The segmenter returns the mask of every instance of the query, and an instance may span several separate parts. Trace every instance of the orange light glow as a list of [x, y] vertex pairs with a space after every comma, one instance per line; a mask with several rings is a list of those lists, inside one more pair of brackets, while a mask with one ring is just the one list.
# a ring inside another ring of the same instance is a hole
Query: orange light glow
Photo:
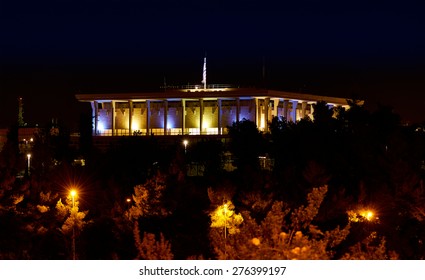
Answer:
[[364, 212], [363, 211], [362, 215], [365, 219], [369, 221], [372, 220], [372, 219], [374, 215], [372, 211], [369, 210]]

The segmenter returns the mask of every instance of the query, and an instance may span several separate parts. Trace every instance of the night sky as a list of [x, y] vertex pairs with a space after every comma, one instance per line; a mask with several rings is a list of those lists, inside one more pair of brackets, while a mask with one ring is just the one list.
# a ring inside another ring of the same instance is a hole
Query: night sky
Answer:
[[[392, 106], [407, 122], [425, 121], [425, 5], [425, 1], [364, 1], [318, 1], [310, 0], [290, 1], [226, 0], [205, 1], [79, 0], [32, 1], [26, 0], [0, 1], [0, 127], [6, 127], [17, 118], [17, 96], [23, 96], [25, 105], [24, 120], [30, 124], [44, 124], [52, 117], [59, 117], [71, 126], [77, 122], [81, 111], [87, 110], [89, 106], [76, 102], [74, 95], [79, 92], [136, 91], [159, 88], [165, 81], [169, 85], [201, 83], [203, 56], [207, 53], [209, 83], [228, 83], [246, 86], [267, 86], [268, 88], [344, 97], [358, 96], [366, 100], [369, 108], [374, 109], [379, 104]], [[266, 73], [265, 80], [261, 77], [264, 64]]]

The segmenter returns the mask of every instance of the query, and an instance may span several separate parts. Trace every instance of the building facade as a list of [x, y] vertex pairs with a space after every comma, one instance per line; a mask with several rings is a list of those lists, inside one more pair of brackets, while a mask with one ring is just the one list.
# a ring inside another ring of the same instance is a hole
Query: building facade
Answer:
[[276, 116], [295, 122], [307, 116], [313, 118], [313, 105], [320, 101], [324, 101], [331, 107], [341, 106], [348, 108], [347, 99], [281, 91], [247, 88], [236, 88], [224, 85], [210, 85], [205, 89], [201, 86], [194, 85], [178, 89], [166, 90], [159, 92], [100, 94], [79, 94], [75, 97], [81, 102], [89, 102], [92, 108], [93, 126], [93, 136], [100, 136], [165, 135], [227, 135], [227, 127], [236, 122], [246, 119], [254, 122], [260, 131], [267, 131], [269, 122]]

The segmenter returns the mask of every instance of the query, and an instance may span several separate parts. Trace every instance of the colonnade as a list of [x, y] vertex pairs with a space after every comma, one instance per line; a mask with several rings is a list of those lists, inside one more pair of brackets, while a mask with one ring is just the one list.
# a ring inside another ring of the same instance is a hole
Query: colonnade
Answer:
[[[242, 100], [249, 100], [255, 108], [255, 117], [252, 119], [260, 130], [267, 130], [267, 125], [274, 116], [281, 116], [290, 121], [295, 121], [313, 113], [313, 104], [317, 102], [293, 100], [280, 98], [258, 97], [251, 98], [245, 98]], [[181, 133], [186, 135], [187, 131], [186, 116], [187, 102], [198, 102], [199, 106], [199, 133], [203, 135], [204, 129], [204, 111], [205, 113], [204, 101], [216, 101], [217, 119], [217, 135], [223, 134], [223, 101], [234, 101], [234, 106], [236, 110], [234, 121], [239, 122], [241, 119], [241, 98], [235, 98], [223, 98], [209, 99], [203, 98], [199, 99], [187, 98], [183, 98], [179, 99], [181, 111]], [[118, 136], [116, 120], [117, 103], [128, 103], [128, 135], [133, 135], [133, 125], [134, 105], [139, 102], [138, 100], [133, 100], [121, 101], [113, 100], [111, 101], [91, 101], [94, 127], [93, 128], [94, 135], [102, 135], [99, 125], [99, 103], [103, 109], [104, 104], [109, 104], [110, 122], [107, 126], [111, 129], [110, 136]], [[163, 135], [166, 135], [169, 128], [168, 122], [169, 100], [148, 99], [140, 102], [145, 103], [146, 115], [146, 125], [144, 129], [147, 135], [151, 134], [151, 102], [161, 102], [163, 111], [163, 128], [153, 127], [156, 129], [163, 129]]]

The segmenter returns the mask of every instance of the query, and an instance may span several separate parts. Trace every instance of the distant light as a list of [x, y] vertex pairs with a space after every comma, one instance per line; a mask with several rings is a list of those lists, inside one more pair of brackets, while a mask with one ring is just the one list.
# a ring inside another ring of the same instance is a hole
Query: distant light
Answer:
[[128, 197], [126, 200], [127, 203], [130, 203], [131, 201], [130, 197], [129, 199]]
[[253, 238], [251, 241], [252, 244], [256, 246], [259, 246], [261, 242], [259, 238]]
[[73, 197], [75, 197], [77, 193], [76, 190], [71, 190], [70, 195]]
[[30, 159], [31, 158], [31, 154], [27, 154], [27, 158]]

